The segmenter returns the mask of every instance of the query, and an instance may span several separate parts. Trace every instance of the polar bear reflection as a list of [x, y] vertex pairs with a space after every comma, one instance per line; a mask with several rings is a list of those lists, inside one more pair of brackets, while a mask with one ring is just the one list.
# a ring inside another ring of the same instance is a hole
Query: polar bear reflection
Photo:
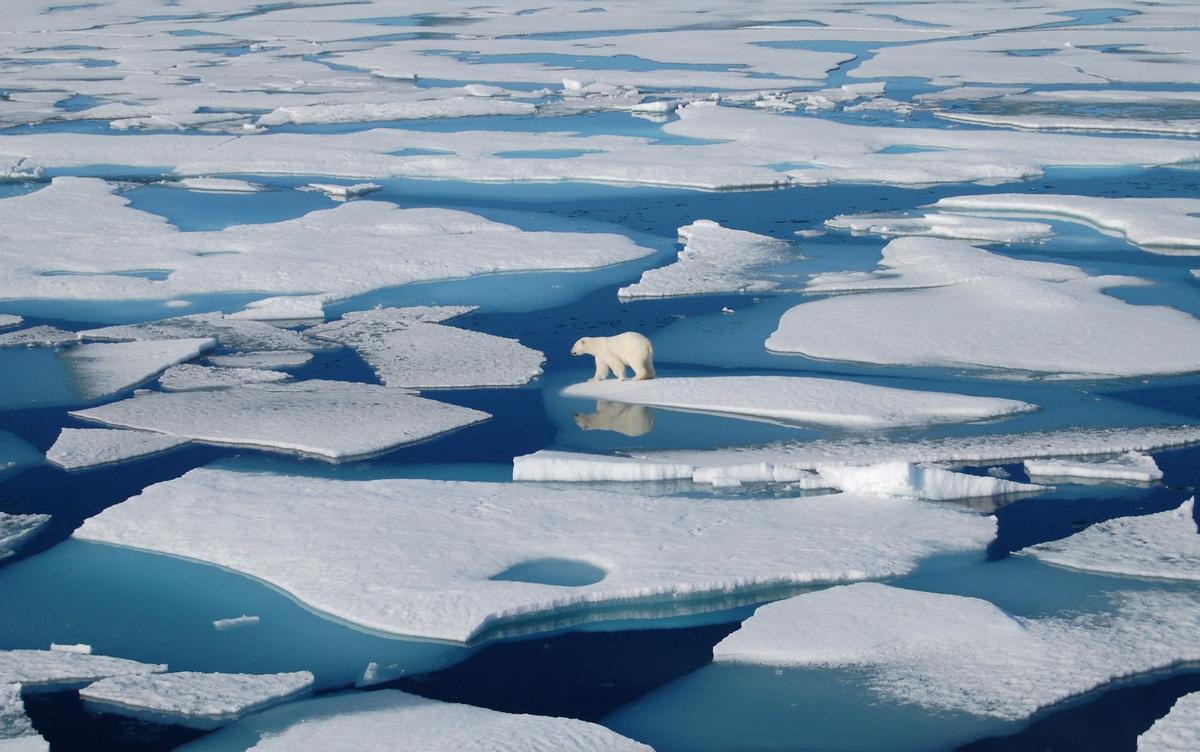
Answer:
[[575, 424], [582, 430], [604, 430], [616, 432], [632, 437], [640, 436], [651, 431], [654, 423], [653, 411], [645, 406], [599, 400], [596, 404], [596, 410], [592, 413], [574, 413]]

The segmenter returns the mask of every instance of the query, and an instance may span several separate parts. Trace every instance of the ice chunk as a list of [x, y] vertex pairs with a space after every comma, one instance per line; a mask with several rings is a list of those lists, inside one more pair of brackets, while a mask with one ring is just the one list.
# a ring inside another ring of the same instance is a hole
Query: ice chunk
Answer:
[[384, 384], [395, 387], [418, 388], [454, 388], [521, 385], [540, 375], [545, 358], [540, 352], [524, 346], [515, 340], [437, 323], [472, 310], [459, 307], [442, 308], [388, 308], [346, 313], [341, 319], [311, 328], [306, 332], [311, 336], [339, 343], [354, 348], [374, 370]]
[[445, 703], [391, 690], [353, 692], [319, 697], [258, 713], [228, 728], [181, 748], [185, 752], [228, 752], [245, 749], [250, 742], [256, 752], [321, 752], [347, 748], [362, 752], [391, 752], [400, 749], [428, 752], [456, 752], [469, 749], [507, 749], [525, 752], [652, 752], [649, 747], [617, 735], [602, 726], [573, 719], [509, 714], [468, 705]]
[[513, 461], [513, 481], [617, 481], [636, 482], [659, 481], [692, 478], [693, 466], [689, 464], [649, 462], [627, 458], [548, 450], [540, 450], [532, 454], [515, 457]]
[[323, 193], [332, 198], [343, 201], [367, 195], [382, 190], [382, 186], [375, 183], [362, 183], [347, 185], [324, 183], [309, 183], [307, 187]]
[[117, 429], [86, 429], [64, 428], [55, 442], [47, 452], [46, 459], [53, 464], [68, 470], [79, 470], [123, 462], [170, 450], [187, 443], [188, 439], [160, 433]]
[[211, 338], [194, 338], [190, 339], [166, 339], [128, 342], [83, 344], [65, 351], [63, 357], [77, 384], [77, 396], [84, 401], [92, 401], [124, 390], [144, 382], [171, 366], [195, 358], [215, 344]]
[[886, 237], [907, 236], [921, 236], [963, 239], [999, 243], [1020, 243], [1046, 238], [1052, 234], [1052, 228], [1045, 223], [980, 218], [940, 213], [926, 213], [919, 216], [896, 214], [878, 214], [840, 215], [826, 221], [825, 225], [831, 228], [849, 230], [857, 234], [874, 234]]
[[1178, 699], [1168, 714], [1154, 723], [1151, 728], [1139, 736], [1137, 747], [1138, 752], [1189, 752], [1200, 748], [1200, 692], [1194, 692]]
[[193, 177], [170, 181], [163, 181], [163, 185], [170, 187], [178, 187], [201, 192], [232, 193], [257, 193], [268, 189], [263, 185], [238, 179], [202, 177]]
[[0, 684], [0, 752], [48, 752], [49, 748], [48, 744], [34, 729], [24, 710], [24, 705], [20, 695], [20, 686], [16, 684]]
[[244, 310], [229, 315], [230, 319], [247, 319], [259, 321], [301, 321], [313, 319], [324, 320], [323, 302], [320, 296], [277, 296], [253, 302], [247, 305]]
[[0, 650], [0, 684], [20, 684], [24, 693], [57, 691], [80, 687], [102, 678], [134, 674], [163, 673], [168, 667], [160, 664], [148, 664], [124, 659], [87, 654], [45, 650]]
[[846, 465], [818, 466], [817, 471], [827, 484], [845, 492], [885, 496], [897, 496], [936, 500], [966, 499], [1041, 492], [1049, 489], [1045, 486], [1016, 482], [988, 476], [978, 476], [899, 461], [860, 467]]
[[1131, 576], [1200, 581], [1200, 538], [1193, 515], [1194, 499], [1189, 499], [1176, 509], [1144, 516], [1120, 517], [1097, 523], [1069, 537], [1032, 546], [1022, 552], [1053, 564], [1075, 569]]
[[199, 441], [305, 454], [331, 460], [347, 460], [382, 452], [486, 420], [488, 413], [426, 399], [396, 389], [353, 382], [312, 380], [295, 383], [248, 385], [228, 389], [146, 394], [73, 413], [77, 417], [109, 425], [168, 434]]
[[202, 313], [135, 324], [112, 326], [82, 331], [78, 335], [83, 340], [113, 341], [176, 339], [186, 337], [211, 337], [225, 347], [242, 350], [320, 350], [324, 345], [307, 338], [298, 332], [246, 318], [218, 313]]
[[1025, 114], [1016, 115], [951, 111], [938, 111], [933, 114], [940, 118], [958, 122], [1014, 128], [1033, 131], [1058, 131], [1111, 132], [1163, 134], [1178, 136], [1191, 136], [1200, 135], [1200, 123], [1194, 120], [1160, 119], [1149, 119], [1122, 117], [1097, 117], [1057, 114], [1053, 115]]
[[[76, 537], [196, 559], [246, 574], [278, 587], [313, 609], [366, 628], [388, 633], [466, 642], [621, 617], [620, 605], [634, 609], [642, 617], [703, 611], [756, 599], [771, 587], [863, 579], [905, 573], [925, 556], [948, 551], [982, 551], [994, 535], [996, 521], [951, 506], [850, 495], [790, 500], [729, 502], [644, 497], [594, 491], [565, 491], [529, 485], [412, 480], [349, 481], [197, 469], [176, 480], [158, 484], [86, 521]], [[584, 564], [605, 574], [601, 581], [564, 587], [549, 575], [500, 579], [496, 576], [523, 563], [558, 559]]]
[[583, 397], [787, 423], [825, 425], [864, 429], [983, 420], [1034, 410], [1036, 406], [1012, 400], [897, 389], [842, 380], [786, 376], [713, 376], [709, 377], [667, 377], [641, 381], [610, 380], [575, 384], [563, 389], [562, 394], [569, 397]]
[[623, 299], [667, 297], [732, 292], [753, 292], [774, 289], [779, 284], [754, 273], [762, 268], [799, 255], [791, 252], [791, 246], [784, 241], [750, 232], [726, 228], [711, 220], [700, 220], [678, 229], [680, 240], [685, 244], [676, 261], [666, 266], [644, 272], [639, 282], [619, 289], [618, 296]]
[[126, 716], [140, 720], [208, 730], [226, 725], [248, 714], [297, 699], [311, 692], [314, 678], [308, 671], [272, 674], [238, 674], [187, 672], [117, 676], [103, 679], [80, 690], [80, 696], [89, 710]]
[[63, 644], [51, 643], [50, 648], [51, 651], [63, 652], [88, 655], [92, 654], [92, 646], [87, 644]]
[[1042, 373], [1064, 378], [1111, 377], [1200, 371], [1200, 322], [1185, 312], [1164, 306], [1132, 305], [1103, 293], [1106, 288], [1147, 283], [1141, 279], [1111, 276], [1093, 277], [1073, 266], [1003, 257], [958, 241], [927, 238], [900, 238], [886, 245], [878, 272], [817, 275], [810, 280], [808, 292], [857, 292], [803, 303], [789, 310], [766, 343], [769, 350], [818, 358], [895, 365], [931, 365]]
[[9, 314], [0, 314], [0, 328], [16, 326], [22, 323], [23, 319], [21, 316]]
[[48, 325], [40, 325], [0, 334], [0, 347], [43, 346], [55, 346], [77, 342], [77, 335], [73, 332], [67, 331]]
[[213, 627], [218, 631], [224, 631], [258, 625], [260, 622], [260, 616], [242, 615], [243, 616], [220, 619], [213, 621]]
[[30, 538], [37, 534], [50, 520], [50, 515], [42, 514], [11, 514], [0, 512], [0, 560], [11, 556]]
[[1139, 452], [1127, 452], [1116, 457], [1096, 459], [1048, 459], [1026, 460], [1023, 465], [1028, 475], [1069, 478], [1122, 480], [1148, 483], [1161, 480], [1163, 475], [1153, 457]]
[[200, 389], [217, 389], [253, 383], [275, 383], [290, 380], [290, 375], [281, 371], [247, 368], [213, 367], [194, 364], [182, 364], [168, 369], [159, 376], [159, 383], [166, 391], [184, 391]]
[[221, 367], [273, 369], [297, 367], [307, 364], [312, 358], [312, 353], [303, 351], [286, 350], [282, 351], [264, 351], [237, 353], [227, 355], [211, 356], [207, 359], [210, 364]]

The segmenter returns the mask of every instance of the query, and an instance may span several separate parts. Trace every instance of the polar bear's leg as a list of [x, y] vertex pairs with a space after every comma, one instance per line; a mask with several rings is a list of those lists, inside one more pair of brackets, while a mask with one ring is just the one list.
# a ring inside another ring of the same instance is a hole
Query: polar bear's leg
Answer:
[[626, 364], [619, 358], [614, 355], [609, 358], [607, 365], [610, 370], [611, 369], [617, 380], [625, 380], [625, 376]]
[[609, 371], [609, 367], [606, 361], [599, 356], [596, 356], [595, 361], [595, 374], [589, 381], [599, 381], [604, 380], [607, 378]]
[[652, 352], [646, 351], [640, 355], [640, 357], [630, 365], [634, 372], [634, 380], [646, 380], [655, 378], [656, 376], [652, 361]]

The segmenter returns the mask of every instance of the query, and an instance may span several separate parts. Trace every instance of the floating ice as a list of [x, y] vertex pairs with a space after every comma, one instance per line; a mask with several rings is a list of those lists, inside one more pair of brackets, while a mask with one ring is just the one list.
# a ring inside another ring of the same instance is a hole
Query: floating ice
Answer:
[[848, 493], [906, 497], [933, 500], [950, 500], [991, 497], [1050, 490], [1043, 486], [1016, 482], [988, 476], [978, 476], [898, 461], [860, 467], [844, 465], [821, 466], [816, 469], [826, 484]]
[[1189, 499], [1176, 509], [1151, 515], [1115, 518], [1095, 524], [1069, 537], [1032, 546], [1022, 552], [1050, 563], [1075, 569], [1131, 576], [1200, 581], [1200, 538], [1193, 515], [1194, 499]]
[[825, 222], [826, 226], [836, 229], [850, 230], [856, 234], [874, 234], [886, 237], [905, 236], [922, 236], [971, 240], [1000, 243], [1020, 243], [1046, 238], [1052, 234], [1052, 227], [1043, 223], [978, 218], [938, 213], [926, 213], [920, 216], [893, 215], [840, 215]]
[[0, 328], [16, 326], [22, 323], [23, 319], [21, 316], [9, 314], [0, 314]]
[[166, 451], [186, 443], [188, 439], [159, 433], [118, 429], [85, 429], [63, 428], [53, 446], [46, 452], [46, 459], [53, 464], [68, 470], [79, 470], [131, 460]]
[[324, 346], [296, 332], [267, 323], [219, 313], [202, 313], [134, 324], [111, 326], [79, 332], [79, 338], [86, 340], [114, 341], [175, 339], [186, 337], [210, 337], [218, 341], [222, 346], [234, 349], [297, 350], [317, 350]]
[[217, 389], [253, 383], [275, 383], [290, 380], [290, 375], [280, 371], [249, 368], [212, 367], [193, 364], [183, 364], [169, 368], [159, 376], [159, 384], [166, 391], [184, 391], [200, 389]]
[[710, 220], [700, 220], [678, 229], [680, 240], [685, 243], [676, 261], [666, 266], [644, 272], [639, 282], [619, 289], [618, 296], [622, 299], [667, 297], [732, 292], [752, 292], [774, 289], [779, 283], [755, 275], [755, 270], [787, 259], [791, 247], [784, 241], [750, 232], [726, 228]]
[[229, 314], [230, 319], [246, 319], [258, 321], [284, 321], [323, 320], [324, 316], [323, 302], [319, 296], [278, 296], [249, 303], [244, 310]]
[[48, 744], [34, 729], [24, 710], [24, 705], [20, 695], [20, 686], [16, 684], [0, 684], [0, 752], [48, 752], [49, 748]]
[[1033, 410], [1036, 406], [1013, 400], [897, 389], [842, 380], [787, 376], [712, 376], [708, 377], [666, 377], [643, 381], [611, 380], [574, 384], [561, 391], [564, 396], [589, 398], [787, 423], [824, 425], [864, 429], [985, 420]]
[[648, 482], [691, 478], [694, 468], [691, 464], [650, 462], [627, 458], [549, 450], [540, 450], [532, 454], [515, 457], [513, 461], [513, 481], [564, 481], [597, 482], [617, 481], [630, 482]]
[[[940, 552], [982, 550], [994, 536], [995, 519], [924, 502], [843, 495], [795, 500], [727, 502], [650, 498], [593, 491], [563, 491], [527, 485], [408, 480], [344, 481], [199, 469], [173, 481], [158, 484], [86, 521], [76, 537], [196, 559], [250, 575], [278, 587], [315, 610], [380, 632], [464, 642], [621, 616], [611, 607], [623, 605], [642, 615], [699, 612], [757, 598], [773, 587], [890, 576], [910, 570], [921, 558]], [[517, 565], [550, 558], [581, 562], [607, 573], [598, 583], [566, 587], [531, 575], [520, 582], [496, 577]]]
[[1188, 752], [1192, 750], [1200, 749], [1200, 692], [1194, 692], [1178, 699], [1168, 714], [1154, 723], [1151, 728], [1139, 736], [1137, 747], [1138, 752]]
[[382, 186], [375, 183], [361, 183], [349, 185], [322, 183], [309, 183], [307, 187], [323, 193], [337, 200], [346, 200], [363, 196], [382, 190]]
[[652, 752], [650, 748], [618, 735], [599, 725], [574, 719], [510, 714], [467, 705], [438, 702], [390, 689], [370, 692], [351, 692], [302, 701], [254, 715], [226, 729], [180, 748], [188, 752], [241, 752], [251, 745], [256, 752], [324, 752], [337, 749], [353, 749], [359, 752], [392, 752], [398, 749], [432, 752], [457, 752], [468, 749], [517, 750], [524, 752]]
[[178, 187], [201, 192], [232, 193], [255, 193], [267, 190], [265, 186], [259, 184], [237, 179], [225, 178], [194, 177], [181, 179], [174, 181], [164, 181], [164, 185], [171, 187]]
[[1093, 277], [1073, 266], [1003, 257], [958, 241], [927, 238], [900, 238], [886, 245], [878, 271], [818, 275], [810, 279], [809, 292], [858, 292], [803, 303], [789, 310], [766, 343], [769, 350], [818, 358], [895, 365], [934, 365], [1043, 373], [1062, 378], [1111, 377], [1200, 371], [1200, 324], [1193, 316], [1169, 307], [1128, 304], [1102, 292], [1107, 287], [1147, 284], [1142, 279], [1113, 276]]
[[92, 654], [92, 646], [88, 644], [63, 644], [51, 643], [50, 648], [51, 651], [63, 652], [88, 655]]
[[434, 401], [391, 388], [352, 382], [311, 380], [289, 384], [247, 385], [228, 389], [142, 394], [129, 399], [73, 413], [76, 417], [121, 427], [158, 432], [198, 441], [306, 454], [332, 460], [349, 460], [417, 442], [488, 419], [488, 413]]
[[509, 115], [529, 115], [535, 112], [535, 106], [529, 103], [471, 96], [418, 99], [377, 104], [359, 104], [307, 105], [280, 107], [258, 118], [257, 124], [261, 126], [277, 126], [287, 124], [317, 124], [482, 116]]
[[188, 339], [169, 339], [111, 343], [97, 343], [83, 344], [65, 351], [62, 356], [77, 383], [77, 395], [81, 401], [92, 401], [124, 390], [146, 381], [171, 366], [195, 358], [215, 344], [211, 338], [192, 338]]
[[208, 730], [226, 725], [248, 714], [297, 699], [311, 692], [314, 679], [312, 673], [301, 671], [275, 674], [236, 674], [187, 672], [117, 676], [103, 679], [80, 690], [80, 696], [89, 710], [126, 716], [140, 720]]
[[160, 664], [149, 664], [123, 659], [87, 654], [45, 650], [0, 650], [0, 684], [20, 684], [24, 693], [39, 692], [50, 692], [76, 688], [106, 677], [164, 672], [168, 667]]
[[30, 538], [37, 534], [50, 520], [50, 515], [40, 514], [11, 514], [0, 512], [0, 561], [11, 556]]
[[207, 357], [208, 362], [219, 367], [272, 369], [297, 367], [307, 364], [312, 358], [312, 353], [303, 351], [267, 351], [249, 352]]
[[56, 346], [78, 341], [75, 332], [66, 331], [49, 325], [39, 325], [15, 331], [0, 334], [0, 348], [7, 347]]
[[1048, 459], [1026, 460], [1023, 465], [1028, 475], [1036, 476], [1108, 480], [1121, 480], [1148, 483], [1161, 480], [1164, 475], [1153, 458], [1140, 452], [1132, 451], [1110, 458], [1076, 459]]
[[218, 631], [224, 631], [258, 625], [260, 622], [260, 616], [242, 615], [243, 616], [214, 620], [213, 624], [214, 629]]
[[515, 340], [445, 325], [440, 322], [473, 310], [463, 307], [388, 308], [346, 313], [341, 319], [308, 329], [307, 334], [354, 348], [372, 368], [384, 384], [393, 387], [420, 388], [455, 388], [522, 385], [539, 375], [545, 359], [541, 352], [524, 346]]
[[1178, 136], [1191, 136], [1200, 135], [1200, 123], [1195, 120], [1144, 119], [1121, 117], [1091, 117], [1087, 116], [1023, 114], [1015, 115], [973, 113], [953, 111], [936, 111], [935, 117], [958, 122], [1014, 128], [1031, 131], [1121, 132], [1145, 134], [1164, 134]]

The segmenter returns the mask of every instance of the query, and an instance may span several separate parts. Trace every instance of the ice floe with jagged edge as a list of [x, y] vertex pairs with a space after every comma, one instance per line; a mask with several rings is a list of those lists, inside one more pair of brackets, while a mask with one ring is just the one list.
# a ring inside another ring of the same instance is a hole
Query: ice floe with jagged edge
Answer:
[[76, 417], [117, 427], [156, 432], [206, 443], [251, 447], [270, 451], [293, 452], [335, 461], [357, 459], [421, 441], [489, 419], [488, 413], [427, 399], [398, 389], [354, 382], [309, 380], [285, 384], [250, 384], [226, 389], [144, 393], [125, 400], [71, 413]]
[[[392, 634], [466, 642], [563, 627], [634, 612], [643, 617], [709, 611], [761, 599], [771, 589], [898, 575], [930, 555], [955, 551], [982, 551], [994, 536], [996, 520], [956, 508], [915, 501], [849, 495], [731, 503], [716, 500], [666, 499], [574, 489], [566, 491], [528, 485], [417, 480], [346, 481], [198, 469], [176, 480], [156, 485], [86, 521], [76, 537], [193, 559], [236, 571], [272, 584], [313, 609], [367, 629]], [[379, 530], [393, 531], [381, 545]]]
[[323, 752], [336, 749], [352, 749], [362, 752], [392, 752], [398, 749], [432, 752], [457, 752], [468, 749], [508, 749], [526, 752], [652, 752], [650, 747], [618, 735], [598, 724], [567, 718], [505, 713], [468, 705], [442, 702], [391, 690], [348, 692], [299, 701], [252, 715], [233, 725], [180, 748], [186, 752], [243, 752], [249, 745], [258, 752]]
[[1077, 533], [1062, 539], [1038, 544], [1020, 552], [1052, 564], [1079, 570], [1129, 576], [1200, 581], [1200, 535], [1193, 515], [1194, 499], [1189, 499], [1176, 509], [1149, 515], [1116, 518], [1094, 524]]
[[119, 658], [55, 650], [22, 650], [0, 650], [0, 684], [20, 684], [23, 693], [50, 692], [79, 688], [102, 678], [134, 674], [162, 673], [168, 669], [164, 664], [150, 664]]
[[696, 377], [662, 377], [649, 380], [609, 380], [572, 384], [561, 391], [564, 396], [596, 399], [791, 424], [807, 424], [867, 429], [987, 420], [1035, 410], [1037, 406], [1015, 400], [893, 388], [844, 380], [790, 376], [700, 376]]
[[344, 201], [365, 196], [382, 190], [382, 186], [375, 183], [360, 183], [348, 185], [325, 183], [309, 183], [303, 190], [311, 190], [320, 192], [335, 200]]
[[0, 314], [0, 328], [6, 328], [20, 325], [24, 320], [22, 316], [11, 314]]
[[1022, 114], [1017, 115], [947, 111], [935, 111], [934, 116], [955, 122], [1013, 128], [1028, 131], [1064, 131], [1157, 134], [1176, 136], [1191, 136], [1200, 135], [1200, 120], [1152, 119], [1069, 115], [1059, 114], [1054, 115]]
[[672, 264], [644, 272], [638, 282], [617, 290], [620, 299], [655, 298], [720, 293], [767, 291], [778, 287], [778, 282], [754, 273], [764, 267], [798, 256], [785, 241], [746, 231], [727, 228], [711, 220], [700, 220], [678, 229], [679, 238], [685, 245]]
[[175, 180], [165, 180], [160, 183], [167, 187], [177, 187], [199, 192], [218, 193], [256, 193], [270, 190], [261, 184], [233, 178], [192, 177]]
[[1200, 322], [1185, 312], [1165, 306], [1133, 305], [1103, 293], [1107, 288], [1150, 284], [1144, 279], [1120, 276], [1092, 276], [1075, 266], [1006, 257], [954, 240], [910, 237], [893, 240], [884, 249], [877, 271], [820, 274], [811, 277], [805, 291], [812, 293], [855, 293], [806, 302], [787, 310], [765, 344], [772, 352], [801, 354], [813, 358], [892, 365], [958, 367], [1060, 378], [1110, 378], [1140, 375], [1187, 373], [1200, 370]]
[[185, 672], [115, 676], [102, 679], [80, 690], [80, 697], [89, 711], [120, 715], [144, 721], [208, 730], [221, 727], [250, 714], [303, 697], [311, 692], [315, 678], [309, 671], [269, 674]]
[[281, 351], [262, 351], [240, 352], [223, 355], [211, 355], [206, 360], [211, 364], [219, 367], [273, 369], [293, 368], [305, 365], [312, 359], [312, 353], [306, 351], [285, 350]]
[[245, 319], [257, 321], [277, 321], [281, 322], [296, 321], [324, 320], [324, 305], [320, 296], [276, 296], [248, 303], [244, 309], [227, 315], [231, 319]]
[[1023, 720], [1039, 710], [1119, 680], [1200, 660], [1200, 649], [1193, 638], [1200, 626], [1200, 596], [1192, 592], [1136, 591], [1112, 593], [1108, 611], [1053, 617], [1028, 618], [1012, 616], [989, 602], [977, 598], [913, 591], [876, 583], [860, 583], [804, 594], [763, 606], [735, 632], [713, 648], [716, 664], [742, 663], [775, 667], [851, 668], [866, 672], [863, 682], [880, 701], [918, 705], [934, 712], [960, 712], [1010, 721]]
[[470, 312], [474, 307], [438, 307], [385, 308], [345, 313], [341, 319], [307, 329], [306, 334], [353, 348], [363, 357], [384, 384], [390, 387], [419, 388], [456, 388], [522, 385], [541, 374], [545, 355], [512, 339], [446, 325], [442, 322]]
[[922, 236], [980, 241], [995, 243], [1022, 243], [1044, 239], [1052, 235], [1052, 228], [1047, 224], [1035, 222], [979, 218], [933, 212], [918, 215], [880, 214], [841, 215], [825, 221], [828, 228], [848, 230], [855, 234], [872, 234], [886, 237], [907, 236]]
[[1137, 752], [1190, 752], [1200, 748], [1200, 692], [1194, 692], [1179, 698], [1167, 715], [1157, 721], [1146, 731], [1139, 736], [1137, 742]]
[[132, 460], [167, 451], [187, 443], [189, 439], [155, 432], [93, 428], [83, 429], [63, 428], [55, 442], [46, 453], [46, 459], [53, 464], [67, 470], [80, 470]]
[[1102, 481], [1106, 480], [1151, 483], [1163, 479], [1163, 474], [1153, 457], [1140, 452], [1131, 451], [1112, 457], [1081, 459], [1032, 459], [1024, 461], [1024, 468], [1029, 477], [1048, 477]]
[[1172, 255], [1200, 255], [1200, 199], [1164, 197], [1154, 198], [1120, 198], [1054, 194], [1005, 194], [943, 197], [932, 205], [936, 209], [988, 214], [996, 213], [1058, 218], [1082, 223], [1120, 235], [1132, 244], [1150, 252]]
[[985, 498], [1044, 492], [1052, 489], [1046, 486], [1019, 482], [988, 476], [975, 475], [899, 461], [863, 466], [839, 465], [818, 466], [817, 473], [826, 485], [839, 489], [845, 493], [916, 498], [930, 500], [952, 500]]
[[224, 347], [240, 350], [319, 350], [326, 346], [295, 331], [279, 327], [271, 324], [216, 312], [188, 315], [133, 324], [125, 324], [80, 331], [77, 336], [83, 341], [135, 341], [168, 340], [191, 337], [211, 337]]
[[82, 344], [65, 350], [61, 356], [76, 386], [75, 394], [82, 401], [90, 401], [114, 394], [149, 380], [171, 366], [196, 358], [215, 344], [212, 338], [203, 338], [146, 340], [127, 342], [106, 342]]
[[[220, 231], [181, 232], [161, 217], [131, 208], [112, 183], [90, 178], [56, 178], [41, 190], [0, 200], [0, 226], [5, 227], [9, 239], [0, 249], [0, 263], [7, 271], [0, 279], [0, 299], [98, 300], [171, 299], [221, 292], [252, 292], [266, 295], [320, 295], [325, 302], [389, 286], [494, 273], [549, 270], [568, 271], [590, 270], [644, 257], [653, 252], [618, 234], [527, 231], [462, 211], [434, 208], [403, 209], [382, 201], [354, 201], [280, 222], [231, 226]], [[194, 319], [196, 325], [215, 326], [231, 337], [252, 323], [212, 315]], [[332, 240], [354, 251], [351, 264], [344, 255], [329, 253]], [[129, 338], [141, 338], [160, 322], [132, 328]], [[131, 270], [163, 272], [166, 277], [131, 274]], [[47, 244], [46, 227], [53, 227], [54, 243]], [[281, 343], [278, 348], [305, 349], [302, 345]], [[42, 248], [44, 252], [29, 255], [28, 247]]]
[[166, 391], [184, 391], [202, 389], [220, 389], [247, 384], [262, 383], [277, 383], [289, 380], [291, 376], [285, 372], [266, 369], [208, 366], [193, 364], [181, 364], [167, 369], [158, 378], [159, 385]]
[[42, 514], [12, 514], [0, 512], [0, 561], [15, 554], [23, 544], [38, 533], [51, 519], [50, 515]]
[[24, 710], [24, 704], [20, 694], [20, 686], [16, 684], [0, 684], [0, 752], [48, 752], [49, 748], [48, 743], [38, 734]]
[[77, 342], [78, 338], [74, 332], [66, 331], [50, 325], [38, 325], [9, 332], [0, 333], [0, 348], [11, 347], [36, 347], [55, 346]]

